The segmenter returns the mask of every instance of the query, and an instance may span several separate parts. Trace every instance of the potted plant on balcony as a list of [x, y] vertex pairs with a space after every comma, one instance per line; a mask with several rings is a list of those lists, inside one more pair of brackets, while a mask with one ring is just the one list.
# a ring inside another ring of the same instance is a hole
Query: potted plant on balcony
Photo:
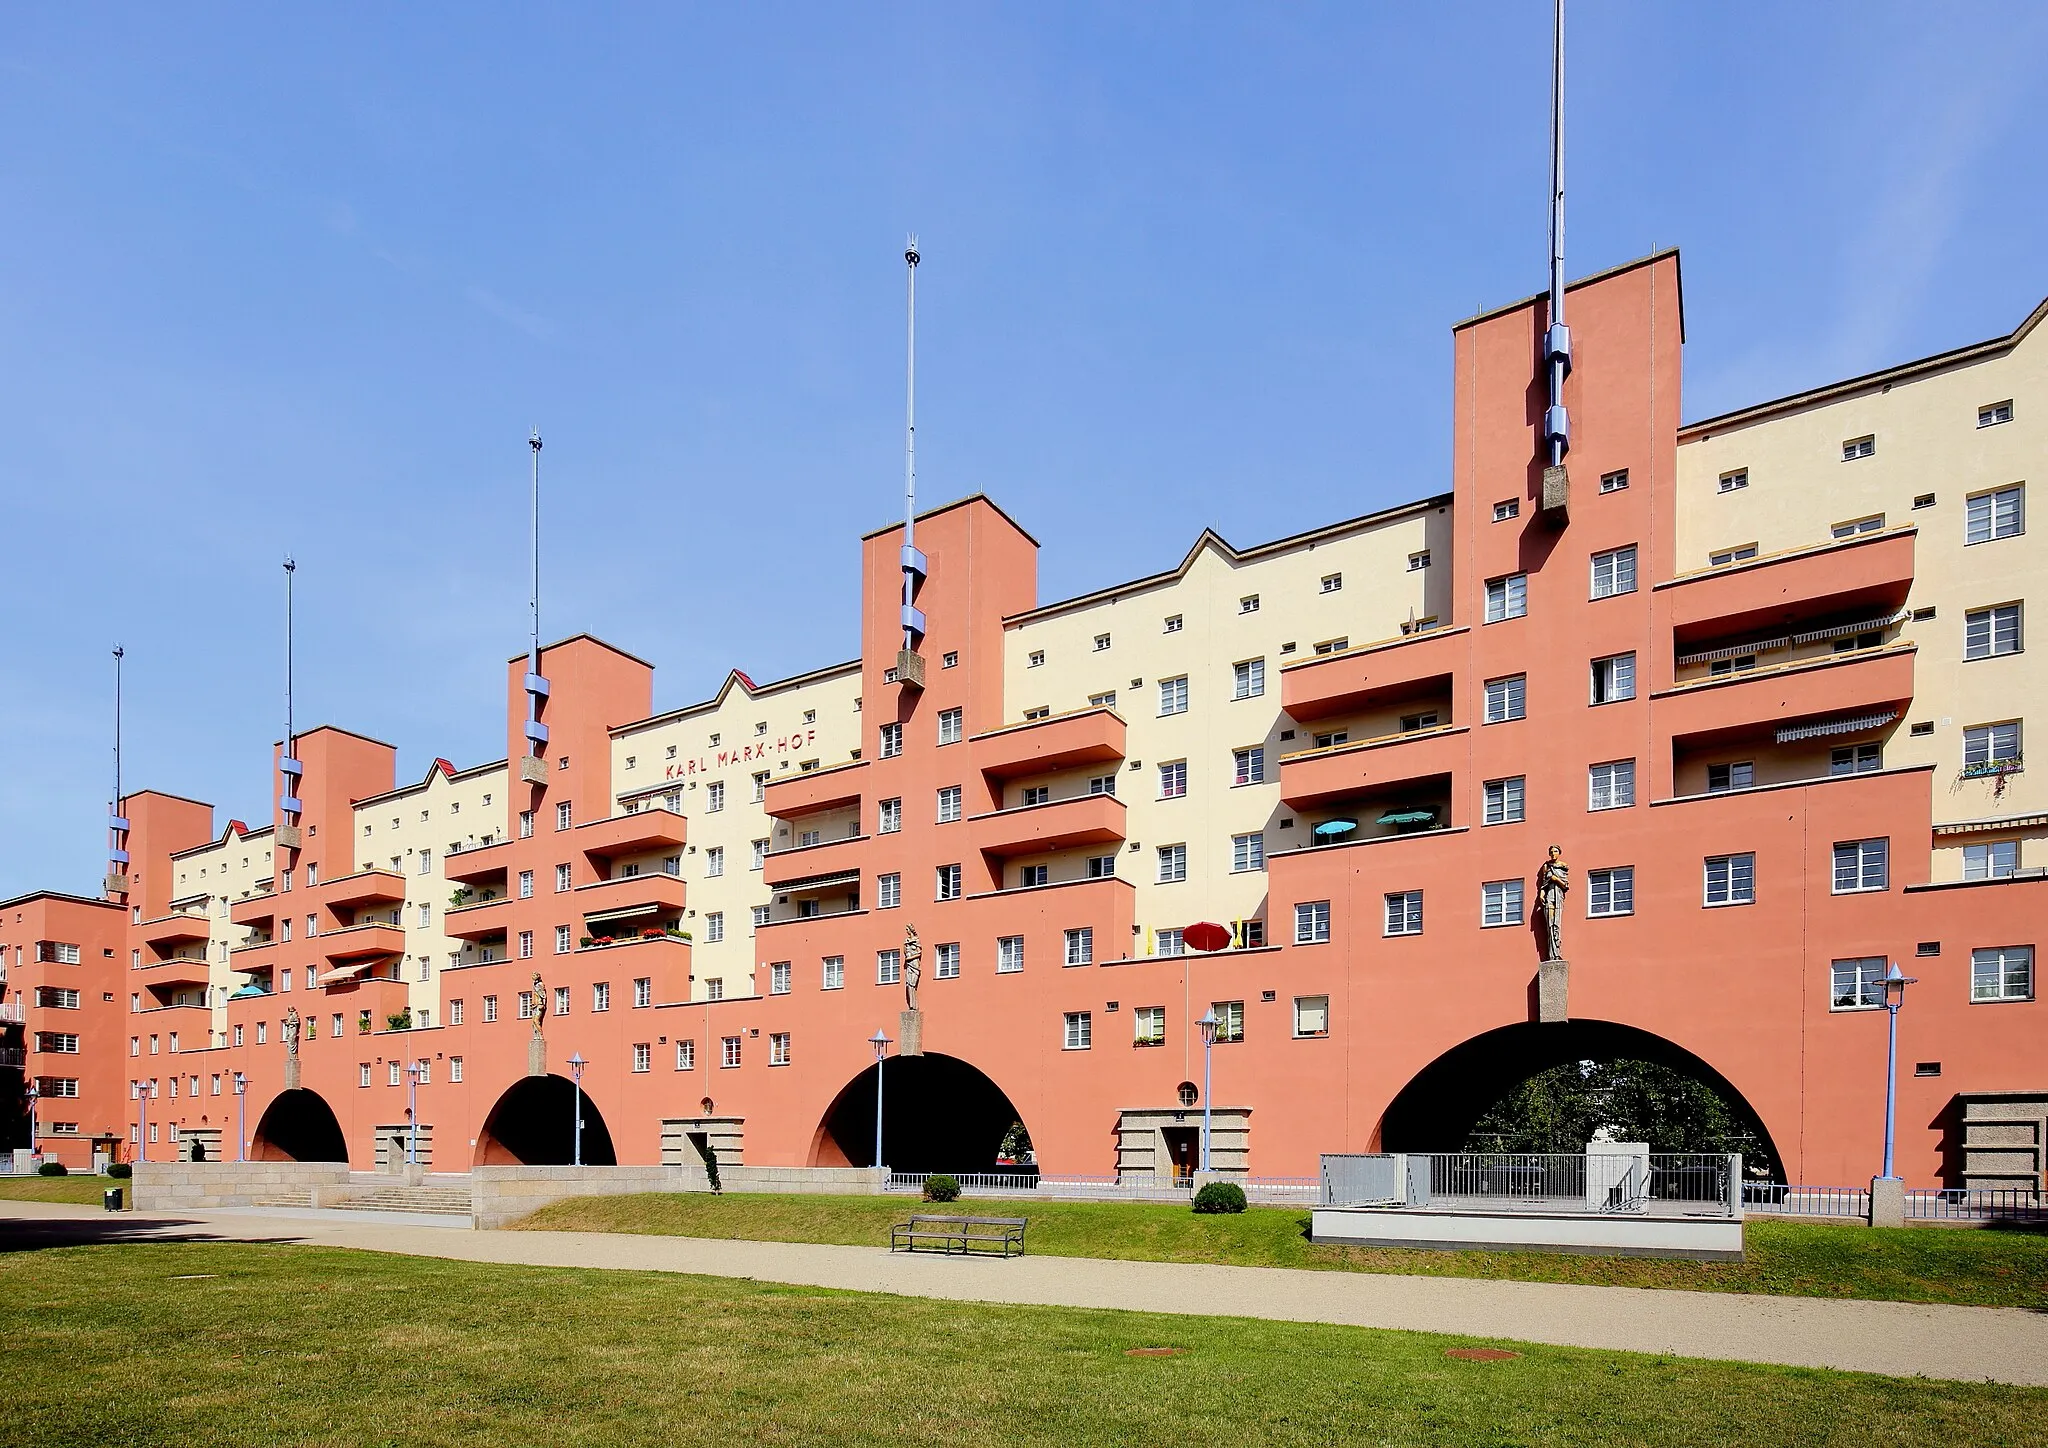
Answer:
[[395, 1031], [410, 1029], [414, 1023], [409, 1005], [396, 1012], [386, 1016], [388, 1028]]

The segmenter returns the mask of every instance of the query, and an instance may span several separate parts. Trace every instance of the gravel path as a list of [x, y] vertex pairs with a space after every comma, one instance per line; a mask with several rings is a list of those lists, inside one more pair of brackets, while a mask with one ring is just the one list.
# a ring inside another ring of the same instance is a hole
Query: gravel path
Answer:
[[300, 1212], [288, 1218], [255, 1211], [203, 1211], [174, 1216], [101, 1213], [71, 1205], [0, 1201], [0, 1251], [95, 1242], [162, 1239], [283, 1241], [481, 1262], [675, 1272], [929, 1298], [1328, 1323], [1604, 1349], [1932, 1378], [2048, 1386], [2048, 1313], [2023, 1310], [1041, 1256], [1001, 1260], [894, 1254], [880, 1248], [590, 1233], [475, 1231]]

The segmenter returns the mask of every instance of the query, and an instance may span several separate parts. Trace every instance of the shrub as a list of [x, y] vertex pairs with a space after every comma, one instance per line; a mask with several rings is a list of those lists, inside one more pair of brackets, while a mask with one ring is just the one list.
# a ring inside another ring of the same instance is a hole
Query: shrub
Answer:
[[39, 1175], [46, 1177], [62, 1177], [68, 1175], [68, 1168], [61, 1161], [44, 1161], [39, 1168]]
[[412, 1029], [413, 1019], [409, 1005], [399, 1011], [386, 1016], [388, 1028], [395, 1031]]
[[1193, 1211], [1199, 1214], [1232, 1214], [1244, 1212], [1248, 1205], [1243, 1189], [1233, 1182], [1213, 1181], [1204, 1185], [1193, 1197]]
[[132, 1167], [129, 1163], [119, 1162], [110, 1162], [106, 1168], [105, 1174], [111, 1179], [129, 1179], [132, 1175]]
[[926, 1200], [934, 1202], [952, 1202], [959, 1198], [961, 1189], [957, 1180], [949, 1174], [932, 1174], [925, 1182], [923, 1195]]

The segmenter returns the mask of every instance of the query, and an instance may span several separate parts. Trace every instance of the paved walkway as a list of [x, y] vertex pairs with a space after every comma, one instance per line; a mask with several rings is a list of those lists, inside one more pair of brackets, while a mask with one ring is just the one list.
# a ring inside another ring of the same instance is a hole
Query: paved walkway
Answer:
[[365, 1214], [225, 1212], [111, 1215], [73, 1206], [0, 1200], [0, 1251], [95, 1241], [165, 1238], [291, 1242], [481, 1262], [676, 1272], [928, 1298], [1327, 1323], [1572, 1346], [1909, 1376], [2048, 1386], [2048, 1312], [2001, 1309], [1041, 1256], [997, 1260], [897, 1254], [878, 1248], [589, 1233], [478, 1231], [360, 1220]]

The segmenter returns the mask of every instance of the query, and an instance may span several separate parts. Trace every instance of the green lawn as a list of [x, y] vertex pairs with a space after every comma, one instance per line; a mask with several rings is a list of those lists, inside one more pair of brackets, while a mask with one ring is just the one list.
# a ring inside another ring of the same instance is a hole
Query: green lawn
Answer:
[[[152, 1243], [21, 1251], [0, 1258], [0, 1327], [9, 1384], [0, 1440], [41, 1445], [340, 1445], [831, 1444], [1428, 1444], [1831, 1445], [2013, 1444], [2048, 1441], [2048, 1390], [1931, 1382], [1531, 1346], [1510, 1360], [1470, 1363], [1445, 1356], [1469, 1340], [1331, 1326], [927, 1301], [663, 1274], [498, 1266], [279, 1245]], [[1133, 1347], [1179, 1347], [1173, 1356], [1129, 1356]]]
[[[2048, 1234], [1986, 1230], [1919, 1228], [1880, 1230], [1753, 1219], [1745, 1224], [1746, 1262], [1720, 1263], [1510, 1252], [1446, 1252], [1330, 1246], [1307, 1240], [1308, 1214], [1296, 1208], [1254, 1208], [1238, 1216], [1198, 1216], [1179, 1204], [975, 1200], [946, 1209], [1028, 1217], [1028, 1250], [1049, 1255], [1195, 1262], [1995, 1306], [2048, 1307]], [[746, 1194], [646, 1195], [574, 1199], [550, 1205], [518, 1225], [528, 1228], [876, 1245], [887, 1244], [888, 1226], [918, 1208], [910, 1199]]]
[[102, 1199], [101, 1194], [108, 1187], [122, 1187], [124, 1207], [132, 1197], [132, 1183], [127, 1180], [117, 1180], [96, 1175], [80, 1174], [62, 1177], [16, 1176], [0, 1177], [0, 1199], [21, 1200], [98, 1205]]

